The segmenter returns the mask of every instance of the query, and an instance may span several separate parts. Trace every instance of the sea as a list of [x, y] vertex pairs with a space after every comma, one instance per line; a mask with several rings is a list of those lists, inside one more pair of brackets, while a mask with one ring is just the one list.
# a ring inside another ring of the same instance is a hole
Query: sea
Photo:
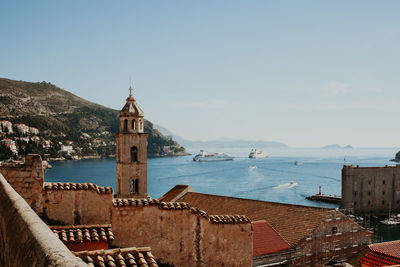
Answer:
[[[390, 161], [400, 148], [297, 148], [287, 147], [265, 148], [256, 148], [267, 152], [271, 156], [261, 159], [251, 159], [247, 157], [251, 149], [240, 148], [190, 147], [186, 150], [193, 155], [178, 157], [156, 158], [148, 158], [148, 193], [153, 198], [159, 198], [177, 184], [188, 185], [197, 192], [204, 193], [285, 203], [319, 207], [338, 208], [338, 205], [321, 202], [305, 200], [307, 196], [318, 193], [319, 185], [323, 194], [341, 195], [341, 170], [344, 164], [350, 164], [362, 166], [379, 166], [392, 165], [396, 164]], [[100, 186], [112, 186], [116, 190], [116, 166], [114, 157], [106, 159], [87, 159], [83, 160], [51, 162], [53, 168], [45, 170], [45, 182], [73, 182], [80, 183], [87, 182], [94, 183]], [[379, 242], [400, 239], [400, 226], [386, 226], [379, 223], [380, 218], [364, 218], [364, 226], [374, 232], [374, 241]], [[236, 157], [231, 161], [209, 162], [195, 162], [191, 159], [201, 149], [210, 152], [226, 152]]]

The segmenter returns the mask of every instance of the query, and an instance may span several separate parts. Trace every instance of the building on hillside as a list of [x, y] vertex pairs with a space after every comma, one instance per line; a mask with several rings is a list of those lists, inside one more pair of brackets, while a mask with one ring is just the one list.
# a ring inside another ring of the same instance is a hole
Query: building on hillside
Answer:
[[29, 126], [28, 126], [24, 124], [15, 124], [15, 128], [16, 128], [18, 133], [21, 135], [28, 135], [29, 133]]
[[361, 263], [361, 266], [388, 266], [393, 265], [400, 266], [400, 240], [393, 241], [380, 243], [372, 244], [368, 246], [368, 253], [358, 261]]
[[37, 136], [33, 136], [30, 138], [34, 143], [38, 144], [40, 142], [40, 138]]
[[34, 135], [38, 135], [39, 134], [39, 130], [37, 128], [33, 127], [29, 127], [29, 132]]
[[[309, 265], [323, 265], [328, 263], [345, 261], [350, 258], [362, 248], [368, 245], [371, 241], [372, 232], [366, 230], [348, 218], [338, 210], [262, 201], [206, 194], [196, 193], [189, 186], [178, 185], [159, 199], [163, 201], [186, 202], [211, 214], [227, 213], [232, 214], [245, 214], [253, 223], [253, 235], [254, 241], [263, 238], [257, 235], [262, 235], [266, 232], [270, 233], [271, 239], [279, 241], [280, 246], [284, 247], [284, 241], [295, 251], [283, 249], [278, 261], [274, 264], [288, 262], [294, 265], [302, 266]], [[265, 263], [260, 258], [257, 252], [253, 257], [253, 262], [260, 264], [271, 264], [269, 254], [264, 255]], [[254, 230], [258, 228], [260, 220], [265, 220], [277, 234], [275, 236], [265, 223], [262, 230]], [[257, 244], [256, 248], [261, 249]], [[281, 241], [278, 236], [282, 237]]]
[[42, 143], [42, 147], [45, 148], [50, 148], [51, 146], [51, 141], [49, 140], [43, 140]]
[[10, 121], [0, 121], [0, 124], [2, 128], [2, 131], [8, 133], [8, 134], [12, 134], [13, 133], [12, 124]]
[[29, 137], [20, 137], [17, 139], [26, 143], [29, 143], [29, 139], [30, 141]]
[[73, 147], [70, 145], [61, 145], [61, 147], [60, 151], [63, 156], [71, 156], [71, 155], [74, 151]]
[[356, 214], [369, 214], [386, 215], [392, 212], [400, 212], [400, 165], [380, 167], [362, 167], [350, 165], [344, 165], [342, 169], [342, 193], [341, 208], [352, 211]]
[[18, 154], [18, 149], [16, 145], [14, 140], [6, 138], [4, 139], [1, 140], [1, 141], [9, 150], [15, 154]]

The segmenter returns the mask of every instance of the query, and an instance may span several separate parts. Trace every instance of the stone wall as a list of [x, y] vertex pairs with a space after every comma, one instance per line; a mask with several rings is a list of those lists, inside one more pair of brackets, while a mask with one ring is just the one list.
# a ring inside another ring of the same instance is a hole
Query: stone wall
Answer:
[[25, 163], [7, 163], [3, 162], [0, 166], [0, 172], [5, 178], [8, 182], [26, 201], [36, 212], [40, 209], [41, 196], [44, 179], [42, 163], [41, 157], [38, 155], [28, 154], [26, 157]]
[[389, 213], [389, 209], [393, 212], [400, 212], [400, 165], [380, 167], [363, 167], [344, 165], [342, 171], [342, 197], [341, 208], [353, 210], [357, 214], [369, 214], [386, 215]]
[[300, 266], [310, 265], [315, 266], [324, 266], [328, 263], [334, 261], [341, 262], [349, 260], [351, 258], [363, 248], [371, 243], [372, 232], [366, 230], [343, 215], [336, 215], [332, 214], [332, 218], [328, 218], [307, 237], [297, 244], [295, 253], [293, 258], [295, 265]]
[[111, 210], [112, 206], [113, 192], [111, 187], [100, 187], [96, 185], [88, 183], [86, 184], [64, 183], [45, 183], [44, 187], [40, 214], [48, 221], [66, 225], [107, 224], [111, 224]]
[[229, 222], [212, 223], [210, 217], [204, 212], [191, 209], [186, 203], [158, 203], [154, 201], [125, 202], [116, 200], [112, 212], [112, 226], [115, 239], [113, 244], [120, 247], [139, 246], [150, 246], [160, 262], [177, 266], [252, 266], [252, 228], [250, 222], [235, 223]]
[[0, 266], [71, 266], [88, 266], [83, 261], [73, 255], [42, 221], [23, 199], [7, 182], [4, 177], [0, 173], [0, 237]]

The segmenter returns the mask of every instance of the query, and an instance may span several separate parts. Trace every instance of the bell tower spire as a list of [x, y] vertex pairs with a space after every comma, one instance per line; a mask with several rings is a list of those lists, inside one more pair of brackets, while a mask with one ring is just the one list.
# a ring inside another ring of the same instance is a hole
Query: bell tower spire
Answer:
[[117, 163], [117, 197], [130, 198], [144, 198], [148, 197], [147, 192], [147, 138], [148, 134], [144, 132], [144, 113], [137, 103], [132, 93], [132, 85], [129, 88], [129, 95], [124, 106], [119, 113], [120, 129], [116, 135], [117, 147], [116, 161]]

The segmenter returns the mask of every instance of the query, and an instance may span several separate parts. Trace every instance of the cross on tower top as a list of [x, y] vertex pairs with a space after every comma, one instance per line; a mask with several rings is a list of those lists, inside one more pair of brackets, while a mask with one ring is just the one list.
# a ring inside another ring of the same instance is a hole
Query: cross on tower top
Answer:
[[132, 96], [133, 98], [132, 94], [132, 90], [133, 90], [131, 86], [129, 88], [130, 93], [129, 94], [130, 99]]

